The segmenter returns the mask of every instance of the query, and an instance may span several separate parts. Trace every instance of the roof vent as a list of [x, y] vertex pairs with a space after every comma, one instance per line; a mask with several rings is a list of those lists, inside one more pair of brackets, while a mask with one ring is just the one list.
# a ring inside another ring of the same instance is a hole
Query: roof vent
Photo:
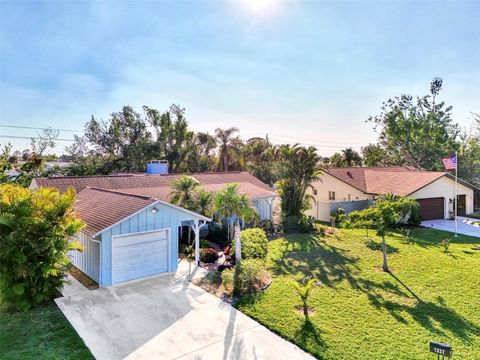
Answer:
[[169, 164], [167, 160], [152, 160], [147, 163], [147, 174], [155, 175], [159, 175], [168, 174], [169, 172]]
[[352, 172], [348, 171], [347, 170], [347, 175], [351, 178], [353, 179], [353, 175]]

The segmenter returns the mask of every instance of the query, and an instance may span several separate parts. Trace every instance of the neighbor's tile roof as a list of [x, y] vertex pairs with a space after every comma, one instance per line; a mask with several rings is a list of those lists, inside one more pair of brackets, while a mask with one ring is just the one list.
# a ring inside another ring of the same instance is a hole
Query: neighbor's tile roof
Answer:
[[182, 174], [151, 175], [143, 174], [116, 175], [100, 176], [84, 176], [37, 178], [33, 180], [34, 186], [41, 187], [54, 187], [63, 192], [69, 187], [73, 187], [78, 192], [87, 187], [93, 187], [105, 189], [109, 189], [150, 196], [160, 200], [169, 201], [169, 197], [171, 190], [171, 185], [173, 181], [183, 175], [192, 176], [200, 182], [202, 188], [209, 191], [215, 191], [223, 188], [230, 183], [238, 183], [240, 191], [252, 198], [261, 197], [276, 196], [275, 190], [247, 172], [225, 172], [223, 173], [204, 173]]
[[370, 168], [354, 167], [352, 168], [331, 168], [326, 170], [327, 173], [366, 193], [373, 194], [380, 194], [393, 193], [399, 195], [408, 195], [414, 192], [447, 174], [444, 172], [422, 171], [407, 167], [378, 167]]
[[109, 190], [86, 187], [78, 193], [74, 209], [80, 218], [87, 224], [83, 231], [91, 235], [94, 235], [114, 224], [139, 211], [149, 205], [156, 202], [156, 200], [148, 197], [123, 193]]
[[[164, 186], [162, 187], [154, 187], [134, 188], [118, 189], [118, 191], [147, 196], [157, 199], [169, 202], [171, 198], [172, 187], [168, 186]], [[250, 198], [271, 197], [277, 196], [273, 190], [265, 190], [265, 189], [255, 185], [248, 182], [236, 182], [240, 193], [248, 195]], [[222, 190], [226, 185], [226, 183], [215, 183], [211, 184], [200, 185], [201, 189], [211, 192], [216, 192]]]

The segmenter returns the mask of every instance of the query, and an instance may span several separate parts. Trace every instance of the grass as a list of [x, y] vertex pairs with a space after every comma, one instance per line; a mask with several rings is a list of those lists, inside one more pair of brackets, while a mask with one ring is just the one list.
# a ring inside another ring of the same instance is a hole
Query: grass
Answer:
[[[428, 343], [432, 340], [452, 345], [455, 359], [480, 359], [480, 252], [478, 248], [480, 239], [464, 236], [455, 237], [440, 231], [429, 229], [413, 229], [410, 234], [412, 240], [408, 244], [400, 234], [394, 233], [387, 237], [391, 274], [382, 271], [380, 239], [370, 234], [370, 239], [365, 239], [365, 230], [338, 230], [334, 236], [322, 237], [307, 235], [292, 235], [269, 242], [269, 256], [267, 264], [274, 277], [271, 286], [265, 291], [259, 294], [242, 298], [236, 306], [246, 314], [256, 319], [267, 327], [321, 359], [432, 359], [436, 355], [429, 353]], [[316, 311], [306, 319], [295, 309], [302, 303], [289, 280], [312, 276], [321, 284], [313, 290], [308, 304]], [[449, 254], [445, 254], [440, 244], [444, 238], [451, 238]]]
[[83, 360], [93, 359], [92, 355], [81, 339], [58, 308], [53, 301], [49, 303], [25, 312], [17, 312], [11, 313], [0, 308], [0, 349], [1, 359], [79, 359]]

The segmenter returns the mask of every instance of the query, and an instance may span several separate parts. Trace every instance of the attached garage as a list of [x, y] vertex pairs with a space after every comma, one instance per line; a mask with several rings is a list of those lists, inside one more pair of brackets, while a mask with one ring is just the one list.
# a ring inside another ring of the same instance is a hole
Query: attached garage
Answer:
[[443, 197], [434, 198], [418, 199], [417, 200], [420, 206], [420, 213], [423, 220], [427, 220], [442, 219], [444, 218], [444, 212], [445, 214], [444, 205], [445, 201]]
[[112, 237], [112, 284], [114, 284], [167, 272], [169, 268], [169, 254], [170, 242], [169, 229], [163, 229], [154, 231], [116, 236]]
[[199, 261], [199, 239], [200, 227], [211, 219], [196, 213], [166, 202], [148, 197], [102, 189], [86, 188], [78, 193], [75, 210], [86, 226], [81, 232], [75, 236], [76, 240], [82, 243], [84, 250], [71, 252], [70, 256], [75, 266], [98, 282], [99, 286], [104, 287], [146, 277], [164, 273], [176, 272], [178, 264], [178, 229], [182, 226], [191, 226], [195, 237], [195, 250], [196, 260]]

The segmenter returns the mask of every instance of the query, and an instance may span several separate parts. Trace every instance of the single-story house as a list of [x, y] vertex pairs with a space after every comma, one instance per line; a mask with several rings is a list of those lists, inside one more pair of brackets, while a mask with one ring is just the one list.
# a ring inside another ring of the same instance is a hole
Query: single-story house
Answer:
[[[394, 167], [365, 167], [333, 168], [325, 169], [319, 180], [312, 184], [311, 194], [313, 197], [312, 208], [306, 213], [320, 220], [329, 220], [332, 212], [339, 207], [344, 208], [347, 212], [367, 207], [380, 195], [390, 193], [409, 196], [417, 199], [420, 206], [420, 212], [424, 220], [439, 219], [447, 219], [453, 217], [454, 205], [455, 177], [446, 172], [423, 171], [410, 167], [396, 166]], [[473, 185], [458, 178], [457, 191], [458, 208], [457, 212], [459, 216], [464, 216], [474, 211], [474, 190], [480, 190]]]
[[[30, 188], [53, 187], [63, 191], [72, 186], [77, 192], [77, 200], [74, 208], [80, 218], [85, 222], [87, 226], [74, 237], [84, 247], [84, 251], [71, 251], [70, 255], [74, 265], [103, 287], [112, 285], [161, 273], [173, 272], [177, 270], [179, 255], [179, 229], [183, 226], [191, 226], [195, 237], [195, 251], [196, 265], [199, 260], [199, 240], [200, 228], [211, 219], [170, 203], [171, 183], [182, 174], [157, 173], [149, 167], [147, 174], [124, 174], [104, 176], [74, 176], [39, 178], [33, 180]], [[225, 173], [210, 173], [188, 174], [198, 180], [201, 188], [210, 191], [220, 190], [230, 183], [237, 183], [241, 192], [249, 196], [257, 210], [261, 219], [270, 219], [272, 215], [272, 204], [277, 195], [273, 189], [247, 172], [227, 172]]]

